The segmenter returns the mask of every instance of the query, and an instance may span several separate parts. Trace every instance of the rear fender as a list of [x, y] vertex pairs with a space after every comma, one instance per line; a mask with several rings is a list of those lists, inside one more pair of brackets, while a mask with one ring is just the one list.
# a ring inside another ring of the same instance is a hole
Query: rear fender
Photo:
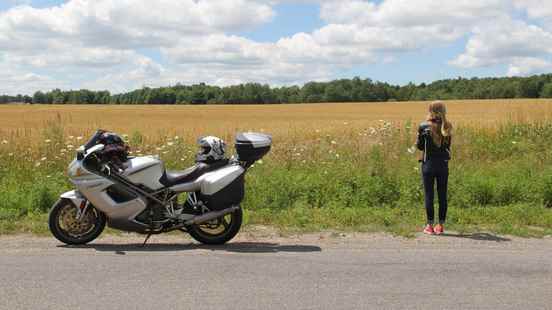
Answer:
[[74, 205], [78, 207], [79, 206], [86, 200], [84, 196], [78, 191], [77, 190], [73, 190], [64, 193], [60, 195], [60, 198], [65, 199], [71, 200]]

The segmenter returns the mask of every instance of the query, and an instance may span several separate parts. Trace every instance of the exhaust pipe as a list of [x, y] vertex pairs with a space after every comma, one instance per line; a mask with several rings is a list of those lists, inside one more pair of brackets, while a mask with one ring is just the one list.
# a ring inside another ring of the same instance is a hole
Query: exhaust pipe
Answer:
[[196, 216], [191, 219], [190, 219], [185, 222], [185, 225], [194, 225], [203, 223], [208, 221], [213, 220], [226, 215], [232, 213], [236, 211], [241, 207], [238, 206], [232, 206], [232, 207], [218, 211], [209, 212], [202, 215]]

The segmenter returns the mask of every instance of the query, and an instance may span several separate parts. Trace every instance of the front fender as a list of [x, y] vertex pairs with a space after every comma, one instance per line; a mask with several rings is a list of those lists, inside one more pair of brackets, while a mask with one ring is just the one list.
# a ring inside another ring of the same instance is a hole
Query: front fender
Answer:
[[82, 202], [86, 200], [84, 196], [78, 191], [77, 190], [73, 190], [64, 193], [60, 195], [60, 198], [64, 199], [68, 199], [72, 201], [74, 205], [78, 207], [79, 206], [83, 203]]

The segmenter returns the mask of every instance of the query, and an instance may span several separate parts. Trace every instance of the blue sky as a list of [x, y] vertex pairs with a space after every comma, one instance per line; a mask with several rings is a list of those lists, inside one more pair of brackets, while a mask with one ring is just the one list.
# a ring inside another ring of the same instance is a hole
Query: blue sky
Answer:
[[145, 85], [154, 86], [182, 83], [189, 84], [203, 82], [220, 85], [248, 82], [257, 82], [275, 85], [300, 84], [313, 80], [326, 80], [358, 76], [398, 84], [429, 82], [444, 78], [526, 75], [552, 72], [552, 4], [536, 0], [484, 0], [471, 2], [418, 0], [327, 0], [323, 1], [245, 0], [118, 1], [114, 0], [9, 0], [0, 2], [0, 72], [0, 93], [30, 92], [58, 87], [63, 89], [76, 88], [108, 89], [114, 92], [124, 91]]
[[238, 33], [250, 39], [263, 42], [274, 42], [283, 37], [287, 37], [299, 32], [311, 32], [321, 27], [325, 24], [320, 18], [320, 5], [312, 3], [281, 3], [274, 6], [275, 16], [272, 21], [249, 31]]
[[0, 10], [5, 10], [14, 7], [18, 5], [30, 5], [37, 8], [45, 8], [54, 6], [59, 5], [67, 1], [55, 0], [4, 0], [0, 2]]

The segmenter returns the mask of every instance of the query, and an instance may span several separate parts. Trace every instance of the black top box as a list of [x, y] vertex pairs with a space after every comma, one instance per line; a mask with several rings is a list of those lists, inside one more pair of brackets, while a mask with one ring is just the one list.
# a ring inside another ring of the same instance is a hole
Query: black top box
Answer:
[[264, 134], [262, 133], [248, 132], [237, 134], [235, 143], [235, 147], [240, 161], [251, 162], [256, 161], [260, 159], [269, 152], [272, 143], [272, 139], [270, 135]]

